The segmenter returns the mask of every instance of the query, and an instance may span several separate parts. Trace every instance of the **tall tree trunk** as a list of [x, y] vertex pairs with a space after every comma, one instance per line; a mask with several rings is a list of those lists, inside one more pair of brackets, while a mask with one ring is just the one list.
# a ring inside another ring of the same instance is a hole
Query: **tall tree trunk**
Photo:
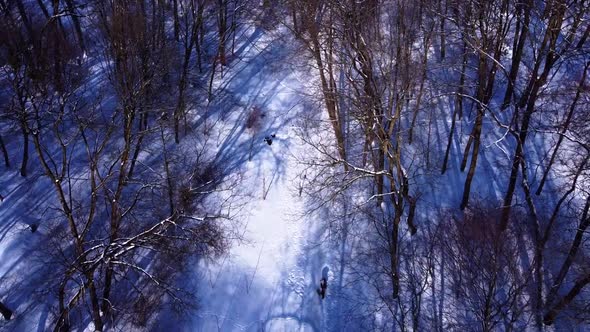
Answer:
[[[456, 103], [454, 109], [452, 117], [451, 127], [449, 133], [445, 155], [441, 171], [443, 175], [446, 171], [451, 148], [452, 146], [452, 141], [455, 130], [456, 122], [456, 117], [462, 118], [463, 112], [463, 99], [465, 79], [466, 75], [467, 60], [467, 45], [464, 41], [463, 48], [462, 67], [459, 82], [456, 99]], [[461, 166], [461, 171], [463, 171], [465, 167], [466, 163], [466, 159], [465, 154]]]
[[590, 218], [588, 215], [590, 208], [590, 196], [588, 196], [586, 202], [580, 222], [579, 227], [577, 228], [574, 240], [571, 245], [568, 254], [561, 267], [557, 276], [553, 282], [551, 288], [547, 297], [547, 304], [550, 305], [554, 302], [558, 291], [564, 280], [578, 252], [584, 236], [588, 227], [590, 226]]
[[570, 304], [573, 299], [577, 297], [584, 287], [590, 283], [590, 273], [581, 279], [577, 281], [567, 294], [560, 299], [550, 310], [548, 310], [544, 317], [544, 323], [547, 325], [552, 325], [556, 317], [563, 308]]
[[427, 76], [428, 53], [429, 49], [429, 39], [425, 37], [424, 44], [425, 44], [422, 65], [422, 72], [420, 80], [420, 85], [418, 90], [418, 94], [416, 99], [416, 103], [411, 122], [408, 135], [408, 143], [412, 145], [414, 129], [418, 114], [420, 110], [422, 97], [423, 95], [424, 86]]
[[27, 168], [29, 156], [29, 135], [26, 126], [26, 124], [21, 124], [21, 126], [23, 137], [23, 154], [21, 167], [20, 171], [20, 175], [23, 177], [27, 177]]
[[86, 47], [84, 37], [84, 35], [81, 27], [80, 20], [76, 12], [75, 6], [73, 0], [65, 0], [68, 10], [71, 14], [70, 16], [72, 20], [76, 33], [79, 42], [80, 48], [82, 52], [86, 52]]
[[50, 17], [49, 13], [47, 8], [43, 2], [43, 0], [37, 0], [37, 4], [38, 4], [46, 19], [49, 19]]
[[524, 17], [521, 23], [521, 15], [517, 15], [517, 27], [516, 29], [518, 38], [515, 37], [513, 45], [513, 55], [505, 94], [502, 106], [502, 110], [508, 107], [514, 94], [515, 84], [523, 54], [524, 46], [527, 40], [530, 20], [530, 13], [532, 4], [532, 0], [527, 0], [527, 3], [517, 4], [517, 12], [524, 11]]
[[202, 46], [204, 42], [204, 36], [205, 34], [203, 14], [204, 12], [205, 4], [198, 3], [197, 18], [198, 33], [196, 39], [196, 45], [195, 43], [197, 58], [197, 62], [199, 73], [202, 73]]
[[[445, 24], [446, 20], [447, 8], [446, 2], [447, 1], [442, 0], [438, 1], [439, 7], [439, 12], [441, 13], [440, 18], [440, 60], [443, 62], [446, 56], [446, 37]], [[444, 10], [442, 7], [443, 5], [443, 1], [445, 2], [444, 6]]]
[[[401, 214], [396, 211], [395, 214], [391, 233], [391, 237], [389, 245], [390, 262], [392, 286], [392, 296], [395, 300], [399, 295], [400, 280], [399, 271], [399, 256], [398, 252], [399, 240], [399, 225], [401, 217]], [[392, 200], [394, 199], [394, 195], [392, 195]]]
[[3, 155], [5, 163], [6, 168], [10, 168], [10, 164], [9, 155], [7, 149], [3, 140], [2, 136], [0, 134], [0, 147], [2, 150]]
[[[312, 50], [314, 58], [318, 67], [324, 100], [328, 115], [333, 128], [336, 140], [338, 151], [341, 159], [345, 161], [347, 159], [344, 141], [344, 136], [342, 130], [342, 126], [337, 108], [336, 97], [335, 91], [331, 90], [329, 86], [328, 80], [326, 77], [326, 70], [321, 54], [320, 43], [316, 35], [311, 36]], [[348, 169], [345, 164], [345, 169]]]
[[218, 14], [218, 27], [219, 41], [218, 52], [219, 62], [221, 66], [227, 65], [226, 54], [227, 17], [227, 0], [218, 0], [219, 11]]
[[[486, 105], [489, 98], [487, 92], [490, 85], [493, 85], [493, 79], [487, 71], [487, 61], [484, 55], [480, 55], [478, 70], [477, 103], [477, 114], [473, 130], [469, 140], [473, 142], [473, 148], [469, 170], [465, 181], [463, 194], [460, 209], [463, 210], [468, 204], [471, 187], [476, 168], [481, 140], [481, 134]], [[462, 169], [466, 160], [465, 155], [462, 164]], [[467, 153], [469, 146], [469, 142], [466, 151]], [[491, 74], [493, 76], [493, 68]]]
[[190, 31], [186, 31], [187, 34], [185, 42], [186, 42], [182, 68], [181, 75], [179, 82], [178, 93], [178, 101], [176, 107], [174, 111], [174, 119], [175, 141], [177, 143], [179, 143], [179, 125], [180, 117], [186, 118], [185, 111], [185, 92], [187, 83], [188, 69], [193, 46], [197, 38], [198, 30], [198, 22], [193, 22]]
[[469, 170], [465, 181], [463, 194], [461, 203], [460, 208], [462, 211], [468, 205], [471, 187], [474, 176], [478, 158], [481, 139], [482, 126], [484, 113], [483, 107], [480, 105], [478, 105], [478, 110], [474, 130], [472, 135], [474, 144]]
[[525, 193], [525, 199], [528, 205], [532, 229], [532, 235], [534, 246], [534, 278], [535, 294], [533, 303], [535, 322], [538, 330], [542, 330], [542, 317], [544, 280], [543, 275], [544, 258], [543, 254], [545, 245], [541, 235], [541, 228], [535, 204], [534, 203], [528, 179], [528, 173], [526, 160], [523, 157], [520, 161], [522, 175], [522, 186]]
[[163, 147], [164, 165], [166, 176], [169, 205], [170, 212], [169, 213], [171, 217], [174, 217], [176, 213], [175, 209], [174, 198], [174, 182], [171, 175], [170, 168], [170, 163], [164, 135], [164, 130], [162, 127], [160, 131], [161, 133], [161, 139]]
[[178, 0], [173, 0], [173, 19], [174, 33], [174, 37], [177, 42], [179, 39], [179, 32], [180, 28], [178, 10]]
[[23, 23], [26, 29], [28, 34], [29, 40], [31, 43], [34, 39], [35, 34], [33, 30], [32, 25], [26, 11], [25, 7], [23, 3], [23, 0], [16, 0], [17, 8], [21, 17]]
[[99, 332], [103, 331], [104, 326], [102, 318], [100, 311], [99, 301], [97, 295], [97, 291], [95, 287], [94, 281], [93, 279], [94, 277], [91, 272], [88, 272], [87, 278], [89, 279], [87, 285], [89, 297], [90, 297], [91, 313], [95, 331]]

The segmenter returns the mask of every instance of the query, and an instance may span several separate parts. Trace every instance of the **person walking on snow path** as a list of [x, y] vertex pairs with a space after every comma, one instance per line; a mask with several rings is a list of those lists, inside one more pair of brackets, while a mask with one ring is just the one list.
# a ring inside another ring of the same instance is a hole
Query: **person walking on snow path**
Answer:
[[323, 277], [320, 281], [320, 288], [317, 290], [319, 295], [320, 295], [323, 300], [325, 297], [327, 286], [327, 282], [326, 278]]
[[265, 136], [264, 141], [269, 145], [271, 145], [273, 140], [276, 136], [275, 134], [271, 134], [270, 136]]

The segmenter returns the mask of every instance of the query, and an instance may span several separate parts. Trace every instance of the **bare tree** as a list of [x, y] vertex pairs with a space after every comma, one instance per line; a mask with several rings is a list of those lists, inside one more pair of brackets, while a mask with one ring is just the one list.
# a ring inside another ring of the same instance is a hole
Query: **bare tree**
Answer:
[[567, 51], [571, 44], [565, 44], [558, 52], [557, 43], [567, 7], [562, 1], [556, 1], [546, 7], [543, 18], [547, 20], [543, 39], [538, 47], [539, 51], [534, 63], [532, 72], [524, 90], [520, 97], [515, 109], [515, 113], [518, 118], [522, 109], [522, 118], [517, 130], [519, 131], [516, 148], [512, 160], [512, 165], [509, 183], [503, 202], [503, 209], [501, 229], [506, 229], [510, 213], [511, 206], [516, 184], [521, 159], [524, 158], [524, 147], [526, 143], [532, 116], [535, 111], [535, 107], [542, 86], [546, 84], [549, 75], [557, 61], [560, 57], [560, 53]]
[[511, 22], [503, 15], [508, 9], [508, 1], [488, 2], [470, 2], [467, 6], [458, 6], [453, 8], [458, 26], [461, 30], [464, 41], [478, 56], [477, 74], [475, 100], [477, 111], [475, 122], [464, 152], [461, 170], [465, 168], [471, 146], [473, 146], [468, 173], [465, 182], [460, 208], [464, 209], [468, 205], [472, 182], [474, 177], [481, 143], [482, 125], [487, 106], [492, 96], [499, 62], [507, 33]]
[[[343, 122], [341, 118], [341, 113], [338, 108], [337, 97], [338, 93], [336, 84], [334, 63], [335, 43], [335, 32], [331, 25], [335, 23], [336, 5], [328, 1], [292, 1], [288, 3], [295, 18], [293, 23], [296, 33], [304, 42], [315, 62], [321, 84], [321, 89], [325, 105], [336, 141], [338, 153], [342, 160], [347, 160], [346, 155], [345, 140], [343, 132]], [[319, 14], [328, 12], [325, 16]], [[315, 18], [321, 18], [324, 20], [318, 20]]]
[[441, 255], [445, 256], [450, 291], [458, 305], [448, 312], [446, 320], [451, 327], [475, 329], [481, 331], [492, 331], [498, 329], [509, 330], [518, 330], [524, 328], [522, 323], [526, 310], [523, 305], [526, 301], [526, 292], [532, 271], [522, 270], [517, 257], [517, 234], [502, 233], [489, 226], [495, 224], [494, 210], [476, 207], [467, 211], [462, 219], [446, 216], [439, 226], [443, 228], [438, 234]]

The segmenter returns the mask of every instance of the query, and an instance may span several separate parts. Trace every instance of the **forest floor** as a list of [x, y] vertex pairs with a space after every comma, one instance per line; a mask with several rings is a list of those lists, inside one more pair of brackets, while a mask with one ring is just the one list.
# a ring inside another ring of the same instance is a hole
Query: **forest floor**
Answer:
[[[308, 74], [299, 71], [293, 61], [294, 51], [288, 44], [288, 40], [260, 32], [260, 28], [253, 28], [245, 32], [238, 45], [238, 58], [229, 67], [223, 78], [215, 83], [224, 84], [223, 91], [233, 96], [247, 117], [256, 109], [254, 125], [238, 135], [231, 127], [221, 131], [221, 142], [232, 141], [231, 153], [227, 153], [229, 159], [241, 155], [243, 164], [235, 170], [243, 173], [242, 189], [251, 198], [243, 210], [243, 239], [223, 258], [212, 264], [203, 263], [199, 268], [200, 279], [199, 296], [202, 301], [196, 318], [187, 331], [324, 331], [324, 301], [330, 301], [330, 287], [326, 299], [322, 301], [316, 291], [323, 274], [330, 277], [327, 256], [318, 235], [318, 224], [304, 213], [302, 196], [300, 192], [304, 170], [298, 160], [306, 151], [303, 143], [297, 134], [298, 120], [306, 108]], [[266, 137], [273, 139], [270, 145], [265, 141]]]

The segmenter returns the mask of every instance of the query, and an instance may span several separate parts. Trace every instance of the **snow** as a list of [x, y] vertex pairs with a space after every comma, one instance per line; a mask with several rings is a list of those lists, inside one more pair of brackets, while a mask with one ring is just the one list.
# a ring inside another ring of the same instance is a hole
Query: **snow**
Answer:
[[[303, 202], [299, 194], [300, 174], [304, 171], [295, 157], [303, 153], [304, 146], [296, 134], [297, 128], [292, 120], [303, 108], [300, 104], [304, 89], [300, 73], [292, 72], [286, 77], [277, 73], [269, 75], [257, 66], [270, 64], [266, 61], [262, 63], [255, 57], [257, 52], [274, 47], [264, 38], [260, 38], [246, 48], [243, 58], [247, 59], [224, 74], [231, 77], [233, 82], [247, 82], [254, 85], [261, 92], [256, 100], [241, 100], [245, 104], [261, 105], [268, 113], [260, 132], [251, 134], [256, 154], [243, 166], [246, 182], [243, 186], [251, 196], [245, 220], [244, 241], [235, 247], [216, 264], [201, 264], [201, 281], [199, 295], [202, 301], [193, 326], [186, 328], [192, 331], [261, 331], [317, 331], [321, 324], [322, 303], [316, 292], [325, 262], [309, 265], [303, 260], [306, 235], [314, 226], [311, 220], [302, 214]], [[262, 138], [275, 133], [272, 145], [267, 145]], [[250, 39], [258, 37], [255, 30]], [[244, 94], [243, 99], [252, 98]], [[329, 300], [329, 289], [325, 302]]]

